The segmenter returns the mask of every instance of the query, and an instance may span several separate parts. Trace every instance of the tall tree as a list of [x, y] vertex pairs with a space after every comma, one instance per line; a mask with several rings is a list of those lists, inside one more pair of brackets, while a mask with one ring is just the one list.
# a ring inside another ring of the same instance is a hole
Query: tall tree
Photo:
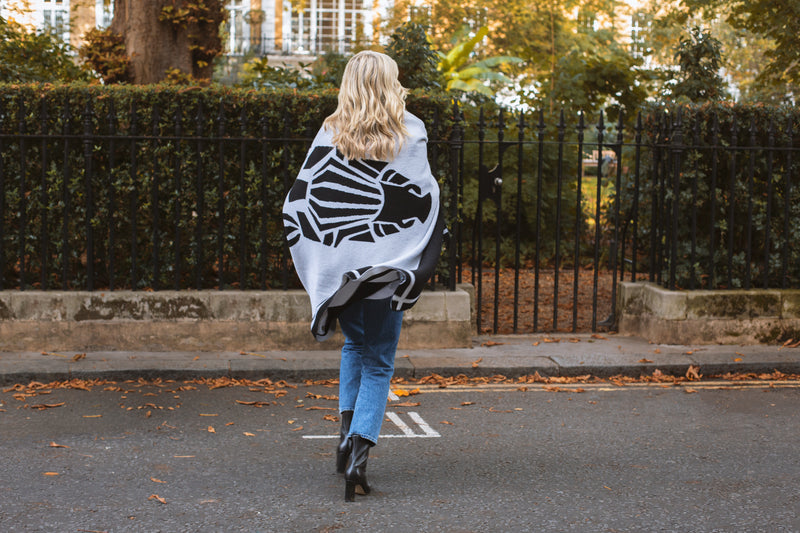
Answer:
[[213, 69], [212, 60], [222, 52], [222, 44], [219, 32], [220, 25], [225, 19], [227, 13], [221, 0], [115, 0], [114, 15], [110, 29], [114, 33], [123, 37], [126, 53], [130, 60], [130, 69], [134, 83], [141, 84], [154, 83], [165, 79], [171, 71], [177, 70], [184, 75], [199, 79], [210, 79]]
[[768, 62], [762, 73], [762, 78], [786, 85], [795, 92], [800, 88], [800, 3], [796, 1], [776, 0], [740, 0], [733, 3], [731, 14], [728, 18], [731, 24], [738, 28], [742, 28], [774, 41], [774, 47], [764, 52]]

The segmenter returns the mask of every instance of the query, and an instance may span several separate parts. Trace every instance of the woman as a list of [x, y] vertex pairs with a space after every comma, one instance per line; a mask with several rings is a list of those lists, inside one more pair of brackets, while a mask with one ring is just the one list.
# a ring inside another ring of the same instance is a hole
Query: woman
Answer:
[[399, 84], [397, 63], [384, 54], [364, 50], [351, 58], [344, 71], [336, 111], [325, 120], [286, 199], [282, 213], [295, 269], [310, 297], [312, 308], [312, 334], [320, 341], [332, 335], [337, 318], [346, 339], [341, 353], [339, 407], [342, 422], [337, 453], [337, 471], [346, 475], [346, 501], [352, 501], [357, 487], [365, 494], [370, 491], [365, 472], [369, 448], [377, 443], [388, 397], [403, 312], [415, 304], [439, 257], [443, 227], [439, 206], [439, 188], [427, 161], [427, 136], [423, 122], [405, 110], [406, 90]]

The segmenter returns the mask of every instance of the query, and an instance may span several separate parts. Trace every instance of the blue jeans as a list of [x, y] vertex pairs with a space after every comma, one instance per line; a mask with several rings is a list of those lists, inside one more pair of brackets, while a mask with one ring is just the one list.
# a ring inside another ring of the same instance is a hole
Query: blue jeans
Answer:
[[390, 307], [390, 299], [372, 300], [365, 299], [354, 303], [343, 310], [339, 317], [339, 323], [346, 340], [341, 353], [339, 411], [354, 411], [349, 435], [358, 435], [376, 445], [378, 440], [390, 389], [390, 383], [394, 370], [395, 353], [399, 338], [403, 315], [403, 311], [393, 311]]

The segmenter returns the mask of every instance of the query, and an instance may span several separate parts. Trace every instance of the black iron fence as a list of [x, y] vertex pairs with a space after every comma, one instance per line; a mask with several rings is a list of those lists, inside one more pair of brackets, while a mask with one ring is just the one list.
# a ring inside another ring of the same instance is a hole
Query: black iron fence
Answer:
[[[281, 208], [285, 195], [303, 161], [316, 129], [335, 104], [335, 94], [313, 96], [317, 104], [301, 112], [292, 109], [291, 102], [303, 98], [288, 92], [289, 102], [242, 102], [249, 93], [216, 95], [218, 100], [176, 102], [180, 89], [143, 109], [138, 102], [159, 100], [164, 94], [140, 94], [120, 108], [116, 97], [86, 102], [78, 106], [65, 105], [60, 96], [26, 105], [0, 100], [0, 290], [84, 290], [283, 289], [299, 287], [283, 235]], [[432, 136], [428, 154], [433, 169], [447, 191], [451, 156], [439, 134], [448, 135], [446, 110], [424, 102], [417, 105], [417, 112], [427, 116]], [[454, 263], [445, 256], [436, 282], [452, 285], [455, 279], [448, 269]]]
[[[656, 109], [630, 117], [569, 117], [457, 107], [445, 110], [436, 107], [425, 110], [431, 165], [441, 184], [451, 237], [436, 281], [451, 289], [461, 280], [475, 284], [480, 332], [591, 331], [614, 324], [613, 301], [619, 280], [650, 280], [671, 288], [800, 287], [800, 248], [791, 244], [800, 238], [800, 188], [797, 183], [800, 146], [794, 134], [799, 114], [791, 110], [772, 112], [755, 108], [688, 108], [672, 113]], [[297, 126], [298, 119], [286, 108], [269, 120], [215, 111], [215, 107], [154, 107], [144, 121], [136, 111], [86, 106], [56, 118], [44, 108], [0, 107], [0, 289], [23, 290], [215, 289], [261, 289], [297, 287], [282, 233], [279, 206], [305, 155], [315, 129]]]
[[619, 280], [650, 280], [671, 289], [800, 288], [800, 247], [791, 245], [800, 237], [800, 193], [797, 186], [799, 144], [794, 134], [800, 115], [795, 110], [722, 105], [650, 110], [629, 118], [619, 113], [611, 122], [601, 112], [591, 124], [582, 114], [568, 121], [563, 114], [548, 118], [543, 112], [510, 114], [478, 112], [466, 125], [463, 189], [464, 222], [472, 225], [472, 235], [462, 256], [470, 263], [463, 277], [475, 284], [479, 309], [479, 332], [592, 331], [615, 324], [613, 302]]

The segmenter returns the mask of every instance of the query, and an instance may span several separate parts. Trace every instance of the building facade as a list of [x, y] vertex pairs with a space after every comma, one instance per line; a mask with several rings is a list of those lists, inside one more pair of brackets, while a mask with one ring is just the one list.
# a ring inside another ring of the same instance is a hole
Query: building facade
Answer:
[[[224, 24], [223, 31], [227, 55], [290, 55], [313, 56], [330, 51], [348, 53], [359, 43], [372, 42], [376, 20], [387, 7], [387, 0], [227, 0], [228, 21]], [[113, 0], [4, 0], [0, 0], [0, 16], [23, 24], [32, 29], [52, 31], [76, 48], [80, 46], [82, 37], [91, 27], [104, 28], [110, 24], [113, 14]]]

